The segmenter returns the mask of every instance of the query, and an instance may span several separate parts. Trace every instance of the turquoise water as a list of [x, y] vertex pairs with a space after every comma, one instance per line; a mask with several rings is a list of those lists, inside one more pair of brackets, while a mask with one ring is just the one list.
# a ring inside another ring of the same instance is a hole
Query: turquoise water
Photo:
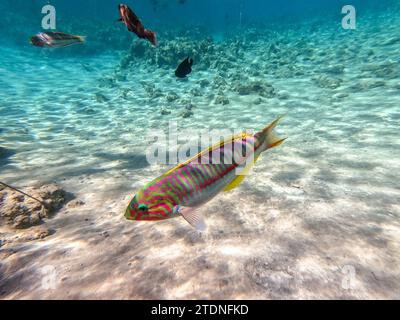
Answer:
[[[159, 40], [157, 49], [137, 38], [118, 22], [117, 1], [49, 1], [57, 9], [57, 30], [87, 36], [86, 44], [61, 49], [42, 49], [29, 45], [28, 38], [41, 30], [41, 8], [47, 1], [1, 1], [0, 10], [5, 13], [0, 23], [4, 38], [0, 51], [0, 179], [21, 188], [55, 181], [85, 203], [78, 208], [66, 207], [44, 223], [56, 232], [42, 240], [29, 240], [29, 230], [16, 231], [0, 225], [0, 249], [4, 254], [0, 263], [0, 298], [146, 298], [290, 299], [313, 298], [399, 298], [400, 276], [400, 185], [398, 179], [400, 164], [399, 126], [400, 122], [400, 8], [396, 1], [352, 1], [358, 13], [356, 30], [346, 30], [341, 27], [343, 1], [303, 1], [295, 6], [291, 0], [275, 4], [271, 1], [188, 1], [183, 4], [172, 1], [128, 1], [147, 27], [157, 32]], [[151, 223], [127, 222], [122, 216], [128, 201], [139, 187], [173, 167], [172, 163], [148, 163], [148, 152], [156, 131], [167, 131], [171, 122], [178, 124], [178, 149], [205, 130], [259, 130], [282, 113], [287, 115], [277, 131], [288, 138], [284, 145], [265, 154], [239, 188], [220, 195], [200, 209], [208, 225], [207, 233], [199, 234], [182, 219]], [[193, 71], [186, 80], [176, 80], [173, 70], [188, 55], [194, 58]], [[51, 291], [41, 288], [42, 268], [49, 265], [56, 269], [58, 282]], [[345, 284], [351, 269], [351, 287]]]

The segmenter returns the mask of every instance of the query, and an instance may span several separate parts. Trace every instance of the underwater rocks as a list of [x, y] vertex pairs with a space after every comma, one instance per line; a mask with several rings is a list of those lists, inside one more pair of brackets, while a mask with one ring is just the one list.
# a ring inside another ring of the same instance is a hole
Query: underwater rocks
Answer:
[[207, 79], [202, 79], [199, 83], [200, 87], [203, 88], [207, 87], [211, 84], [209, 80]]
[[321, 75], [317, 77], [314, 77], [314, 80], [319, 87], [324, 88], [331, 89], [335, 89], [341, 86], [342, 80], [336, 77], [332, 77], [327, 75]]
[[343, 65], [333, 65], [329, 66], [325, 69], [322, 71], [328, 74], [335, 75], [340, 75], [344, 73], [345, 66]]
[[100, 79], [99, 80], [99, 87], [110, 88], [114, 88], [116, 85], [116, 79], [110, 76], [107, 76]]
[[94, 95], [95, 100], [99, 103], [103, 103], [108, 101], [110, 100], [101, 93], [95, 93], [95, 97]]
[[182, 111], [181, 115], [183, 118], [188, 118], [194, 115], [194, 112], [192, 111], [194, 107], [192, 104], [188, 104], [190, 105], [186, 105], [183, 112]]
[[366, 91], [369, 90], [386, 86], [386, 82], [384, 81], [373, 78], [366, 78], [368, 79], [363, 79], [358, 82], [354, 84], [350, 87], [353, 91], [358, 92]]
[[366, 90], [371, 89], [382, 87], [383, 87], [386, 85], [385, 81], [374, 79], [364, 79], [360, 81], [360, 84], [361, 88]]
[[134, 41], [131, 46], [130, 49], [131, 58], [132, 57], [143, 58], [145, 55], [147, 50], [151, 50], [152, 49], [150, 45], [150, 44], [140, 41]]
[[76, 199], [69, 201], [67, 205], [67, 208], [71, 209], [83, 206], [84, 204], [85, 206], [85, 202], [79, 199]]
[[167, 94], [166, 98], [167, 102], [169, 102], [170, 103], [175, 101], [179, 99], [179, 96], [177, 94], [173, 93], [168, 93], [170, 94]]
[[207, 67], [210, 65], [209, 55], [215, 53], [215, 45], [212, 40], [208, 38], [206, 39], [194, 41], [195, 40], [185, 37], [177, 37], [170, 40], [165, 40], [155, 48], [146, 43], [138, 41], [133, 41], [128, 54], [121, 59], [120, 66], [121, 69], [127, 69], [131, 63], [142, 59], [152, 65], [155, 65], [159, 67], [165, 67], [176, 68], [178, 62], [183, 59], [189, 56], [193, 58], [195, 62], [195, 64], [202, 68]]
[[161, 115], [167, 115], [171, 114], [171, 111], [164, 107], [161, 107], [160, 111]]
[[272, 260], [268, 260], [260, 258], [252, 258], [245, 262], [244, 267], [245, 272], [248, 278], [253, 282], [264, 289], [270, 291], [285, 293], [287, 294], [292, 292], [294, 288], [295, 282], [293, 271], [286, 264], [282, 264], [281, 261]]
[[13, 190], [4, 187], [0, 187], [0, 221], [10, 225], [17, 229], [29, 228], [29, 227], [40, 224], [43, 218], [47, 218], [51, 214], [60, 209], [67, 201], [70, 195], [58, 186], [55, 184], [47, 184], [37, 189], [35, 188], [25, 188], [23, 191], [32, 196], [45, 203], [45, 207], [40, 204], [39, 202]]
[[184, 118], [188, 118], [192, 116], [193, 116], [194, 112], [193, 114], [193, 111], [189, 110], [186, 110], [182, 112], [181, 116]]
[[228, 83], [227, 82], [223, 76], [219, 75], [218, 75], [214, 77], [213, 81], [213, 85], [214, 89], [225, 89]]
[[361, 71], [366, 72], [371, 74], [371, 77], [377, 77], [387, 79], [394, 79], [400, 76], [400, 70], [397, 62], [391, 61], [386, 61], [380, 64], [370, 64], [366, 65], [361, 68]]
[[274, 87], [270, 84], [259, 81], [255, 81], [245, 84], [240, 84], [236, 86], [235, 91], [239, 93], [239, 95], [249, 95], [253, 94], [255, 95], [259, 95], [263, 97], [270, 98], [274, 97], [276, 95]]

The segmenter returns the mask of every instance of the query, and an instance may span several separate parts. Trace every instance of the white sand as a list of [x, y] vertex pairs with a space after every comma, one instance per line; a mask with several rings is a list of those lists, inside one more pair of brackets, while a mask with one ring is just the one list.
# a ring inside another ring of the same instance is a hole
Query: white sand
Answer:
[[[399, 60], [400, 44], [382, 45], [387, 39], [398, 34], [395, 26], [371, 34], [371, 27], [352, 33], [328, 32], [322, 36], [308, 37], [304, 48], [299, 48], [297, 58], [289, 58], [286, 77], [284, 64], [275, 72], [266, 48], [270, 40], [254, 42], [245, 50], [241, 70], [229, 68], [228, 73], [271, 83], [278, 93], [274, 98], [263, 98], [260, 104], [255, 103], [257, 95], [241, 96], [229, 89], [223, 90], [231, 103], [225, 106], [213, 104], [210, 94], [216, 93], [212, 85], [201, 88], [198, 81], [206, 79], [213, 83], [217, 69], [194, 71], [188, 81], [175, 81], [173, 71], [134, 64], [125, 81], [118, 81], [115, 87], [99, 87], [99, 78], [110, 75], [119, 61], [118, 55], [102, 56], [85, 60], [94, 70], [88, 73], [73, 58], [59, 61], [33, 53], [0, 49], [2, 78], [0, 83], [1, 145], [18, 151], [0, 171], [1, 179], [19, 186], [54, 181], [86, 203], [80, 207], [63, 209], [45, 224], [56, 232], [43, 240], [28, 241], [27, 236], [32, 230], [16, 231], [0, 226], [0, 299], [51, 299], [179, 299], [279, 299], [344, 298], [367, 299], [400, 298], [400, 148], [399, 131], [400, 81], [398, 64], [389, 68], [396, 75], [379, 74], [383, 64]], [[191, 128], [193, 135], [205, 128], [259, 129], [284, 112], [288, 115], [277, 130], [288, 138], [284, 145], [264, 155], [239, 189], [222, 194], [200, 209], [209, 227], [205, 234], [196, 233], [183, 219], [147, 223], [126, 221], [123, 216], [126, 205], [138, 187], [167, 170], [171, 166], [147, 164], [145, 156], [150, 131], [156, 128], [167, 128], [169, 120], [178, 119], [179, 129]], [[181, 118], [183, 107], [162, 97], [150, 99], [140, 81], [145, 81], [166, 93], [176, 93], [180, 99], [187, 98], [195, 105], [193, 117]], [[337, 89], [321, 88], [315, 79], [321, 75], [341, 79], [341, 85]], [[54, 288], [46, 288], [47, 278], [53, 274], [42, 270], [54, 270]], [[327, 68], [343, 66], [344, 72], [333, 76]], [[101, 92], [110, 101], [96, 102], [94, 95]], [[160, 114], [161, 105], [173, 112], [165, 117]], [[290, 45], [279, 44], [285, 54], [293, 50]], [[305, 59], [307, 47], [313, 49], [312, 60]], [[192, 88], [199, 88], [200, 97], [189, 92]], [[288, 35], [298, 41], [296, 31]], [[120, 97], [126, 89], [127, 98]], [[251, 75], [256, 68], [260, 73]]]

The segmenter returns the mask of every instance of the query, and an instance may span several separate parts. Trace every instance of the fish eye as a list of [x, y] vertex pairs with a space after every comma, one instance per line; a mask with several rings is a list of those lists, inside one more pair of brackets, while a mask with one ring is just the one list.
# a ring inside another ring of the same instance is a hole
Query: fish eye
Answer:
[[147, 211], [148, 210], [148, 206], [144, 204], [139, 204], [138, 207], [139, 210], [143, 211]]

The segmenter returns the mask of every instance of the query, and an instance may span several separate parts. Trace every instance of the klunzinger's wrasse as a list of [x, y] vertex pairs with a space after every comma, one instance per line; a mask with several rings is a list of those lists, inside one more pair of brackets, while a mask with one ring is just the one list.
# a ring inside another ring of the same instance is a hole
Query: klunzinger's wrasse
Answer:
[[274, 130], [281, 118], [278, 118], [263, 130], [253, 135], [243, 133], [222, 141], [204, 150], [194, 157], [176, 167], [142, 187], [130, 202], [125, 213], [125, 217], [130, 220], [140, 220], [149, 221], [162, 220], [181, 216], [199, 231], [204, 231], [206, 226], [199, 212], [198, 208], [222, 191], [229, 191], [237, 187], [243, 180], [262, 152], [282, 144], [284, 140], [275, 135]]
[[85, 42], [85, 37], [83, 36], [73, 35], [60, 32], [43, 32], [30, 37], [30, 43], [35, 46], [49, 48], [60, 48], [70, 46], [76, 44], [80, 44]]

